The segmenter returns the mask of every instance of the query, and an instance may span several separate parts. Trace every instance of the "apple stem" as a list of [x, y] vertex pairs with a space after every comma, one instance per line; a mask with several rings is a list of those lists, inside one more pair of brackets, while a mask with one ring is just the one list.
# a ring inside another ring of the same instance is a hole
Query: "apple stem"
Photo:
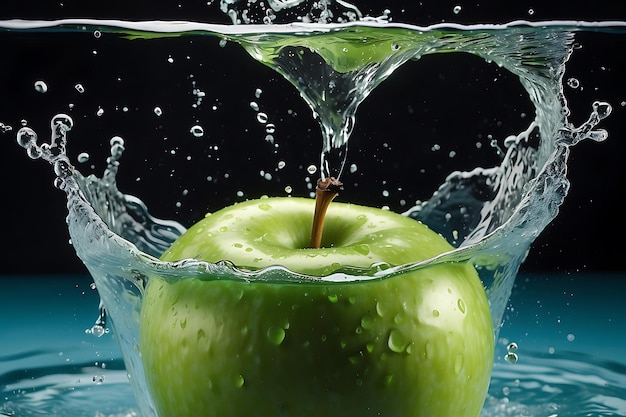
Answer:
[[327, 210], [332, 201], [343, 188], [343, 185], [340, 181], [333, 177], [326, 177], [328, 178], [318, 180], [317, 183], [315, 198], [315, 208], [311, 236], [310, 247], [316, 249], [321, 247], [323, 228]]

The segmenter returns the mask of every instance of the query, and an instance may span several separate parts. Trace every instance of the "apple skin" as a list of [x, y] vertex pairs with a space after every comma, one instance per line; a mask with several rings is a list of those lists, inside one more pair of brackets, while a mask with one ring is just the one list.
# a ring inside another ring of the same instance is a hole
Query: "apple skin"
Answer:
[[[248, 416], [269, 417], [476, 417], [480, 412], [488, 389], [494, 353], [494, 336], [486, 293], [472, 265], [451, 264], [435, 266], [388, 278], [364, 281], [336, 282], [235, 281], [199, 277], [174, 281], [163, 278], [151, 278], [145, 290], [140, 322], [140, 348], [147, 381], [160, 417]], [[395, 265], [425, 259], [451, 249], [445, 240], [418, 222], [388, 211], [333, 202], [326, 218], [323, 249], [306, 249], [311, 227], [314, 200], [295, 198], [273, 198], [243, 202], [206, 217], [188, 230], [161, 258], [169, 262], [193, 257], [211, 262], [228, 259], [240, 268], [254, 269], [279, 264], [296, 272], [322, 277], [344, 266], [367, 267], [380, 261]]]

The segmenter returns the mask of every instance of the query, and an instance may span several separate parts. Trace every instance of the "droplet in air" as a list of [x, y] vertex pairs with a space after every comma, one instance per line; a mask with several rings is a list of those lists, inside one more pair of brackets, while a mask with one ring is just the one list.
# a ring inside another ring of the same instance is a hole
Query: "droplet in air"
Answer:
[[268, 117], [266, 113], [260, 112], [257, 115], [257, 120], [258, 122], [263, 124], [267, 123], [268, 119]]
[[198, 138], [203, 136], [204, 134], [204, 129], [199, 125], [195, 125], [190, 128], [190, 132], [193, 136]]
[[42, 93], [46, 93], [48, 89], [47, 85], [44, 81], [40, 80], [39, 80], [35, 82], [34, 87], [37, 92]]
[[518, 359], [518, 355], [517, 354], [512, 352], [508, 352], [504, 357], [505, 361], [508, 363], [513, 364], [517, 363]]
[[90, 155], [86, 152], [81, 152], [77, 157], [77, 161], [80, 163], [85, 163], [89, 161]]
[[106, 333], [106, 329], [102, 326], [98, 324], [94, 324], [91, 329], [88, 329], [88, 333], [93, 335], [97, 337], [101, 337], [102, 336]]
[[580, 84], [579, 80], [575, 78], [572, 77], [567, 80], [567, 85], [571, 88], [575, 89], [579, 88]]

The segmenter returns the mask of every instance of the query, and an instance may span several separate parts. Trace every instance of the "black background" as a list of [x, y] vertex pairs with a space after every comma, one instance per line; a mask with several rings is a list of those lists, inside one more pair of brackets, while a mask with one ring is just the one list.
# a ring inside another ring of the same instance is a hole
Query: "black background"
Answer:
[[[320, 134], [310, 112], [291, 85], [274, 72], [250, 59], [237, 45], [218, 46], [216, 38], [194, 37], [187, 40], [121, 41], [110, 35], [60, 35], [0, 33], [0, 122], [15, 127], [13, 132], [0, 134], [0, 177], [4, 186], [0, 208], [4, 244], [0, 250], [0, 274], [82, 273], [86, 271], [73, 252], [64, 222], [65, 195], [52, 186], [53, 173], [46, 163], [29, 160], [13, 138], [22, 118], [44, 138], [49, 135], [49, 119], [58, 112], [71, 113], [76, 125], [70, 135], [70, 155], [89, 149], [94, 172], [100, 175], [111, 136], [124, 136], [128, 146], [122, 162], [121, 190], [142, 197], [157, 217], [176, 218], [187, 224], [200, 218], [203, 213], [245, 198], [268, 194], [284, 194], [284, 186], [293, 186], [293, 195], [306, 195], [304, 168], [318, 162]], [[452, 170], [496, 163], [487, 146], [464, 148], [454, 138], [461, 135], [486, 142], [488, 133], [501, 140], [528, 126], [519, 114], [533, 111], [517, 81], [507, 72], [474, 57], [449, 55], [406, 64], [372, 93], [359, 109], [349, 157], [360, 169], [343, 179], [347, 186], [340, 199], [372, 205], [386, 204], [401, 211], [398, 200], [426, 199], [450, 170], [448, 157], [418, 159], [416, 155], [432, 155], [431, 146], [441, 144], [442, 155], [457, 151]], [[578, 34], [582, 48], [575, 51], [565, 76], [579, 79], [579, 89], [565, 88], [575, 125], [585, 121], [594, 100], [610, 101], [615, 111], [601, 126], [609, 131], [609, 139], [602, 143], [585, 141], [572, 149], [568, 176], [573, 184], [559, 215], [537, 239], [522, 269], [526, 271], [622, 271], [624, 253], [621, 243], [626, 232], [624, 216], [624, 141], [626, 137], [626, 63], [626, 35]], [[426, 25], [442, 22], [501, 23], [519, 19], [537, 21], [558, 19], [626, 21], [625, 3], [571, 5], [567, 2], [475, 2], [408, 2], [404, 5], [357, 2], [362, 11], [377, 16], [387, 7], [395, 21]], [[228, 23], [216, 2], [196, 1], [165, 2], [101, 1], [4, 1], [0, 7], [0, 19], [110, 18], [132, 20], [187, 20]], [[263, 140], [265, 133], [248, 102], [256, 100], [277, 127], [276, 150]], [[189, 135], [189, 128], [198, 122], [208, 131], [200, 140]], [[50, 89], [43, 95], [33, 88], [36, 80], [45, 80]], [[194, 85], [207, 93], [197, 109]], [[416, 165], [430, 167], [428, 175], [415, 175]], [[272, 182], [261, 178], [259, 170], [273, 173]], [[80, 81], [87, 91], [78, 95], [73, 86]], [[155, 105], [164, 109], [161, 118], [152, 113]], [[283, 170], [274, 169], [281, 160], [289, 162]], [[383, 189], [393, 190], [390, 198], [380, 196]], [[264, 90], [259, 99], [254, 94], [256, 87]], [[463, 6], [460, 14], [452, 11], [456, 4]], [[105, 111], [101, 117], [94, 115], [99, 106]]]

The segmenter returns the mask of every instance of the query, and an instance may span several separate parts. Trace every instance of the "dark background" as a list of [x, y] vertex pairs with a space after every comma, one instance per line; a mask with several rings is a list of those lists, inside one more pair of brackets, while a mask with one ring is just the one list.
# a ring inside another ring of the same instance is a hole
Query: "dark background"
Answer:
[[[49, 119], [58, 112], [69, 112], [76, 122], [68, 143], [72, 157], [87, 149], [92, 158], [81, 170], [101, 174], [111, 136], [125, 137], [128, 146], [122, 161], [121, 190], [142, 197], [157, 217], [176, 218], [189, 225], [205, 213], [239, 200], [266, 194], [285, 194], [284, 186], [292, 186], [294, 195], [307, 195], [305, 166], [318, 163], [320, 133], [309, 111], [292, 86], [273, 71], [251, 60], [236, 44], [220, 47], [214, 37], [127, 42], [106, 34], [99, 39], [90, 34], [0, 34], [0, 122], [14, 127], [13, 132], [0, 134], [1, 154], [0, 174], [4, 187], [0, 207], [4, 240], [0, 255], [0, 274], [82, 273], [86, 271], [74, 253], [64, 222], [66, 197], [52, 186], [53, 173], [46, 163], [29, 160], [14, 138], [23, 118], [45, 139], [49, 134]], [[349, 157], [360, 169], [347, 177], [343, 200], [375, 205], [385, 204], [402, 211], [400, 200], [426, 199], [452, 169], [468, 169], [477, 165], [492, 166], [496, 161], [486, 145], [478, 153], [473, 144], [490, 134], [499, 139], [518, 133], [529, 124], [519, 114], [533, 112], [520, 86], [510, 74], [473, 56], [432, 56], [404, 66], [374, 91], [359, 109]], [[560, 214], [536, 241], [522, 269], [526, 271], [622, 271], [624, 254], [620, 242], [626, 232], [624, 216], [624, 140], [626, 136], [626, 64], [622, 63], [626, 47], [626, 35], [578, 34], [581, 47], [573, 54], [566, 76], [580, 80], [580, 88], [565, 87], [575, 125], [588, 117], [593, 100], [606, 100], [614, 106], [613, 114], [600, 125], [611, 134], [605, 143], [583, 142], [573, 148], [568, 171], [572, 186]], [[501, 23], [521, 19], [537, 21], [559, 19], [626, 21], [626, 3], [572, 5], [562, 0], [538, 5], [531, 2], [407, 2], [368, 7], [366, 2], [355, 2], [365, 14], [378, 15], [388, 7], [394, 20], [422, 25], [444, 22], [475, 23]], [[146, 2], [120, 1], [4, 1], [0, 7], [0, 18], [49, 19], [71, 17], [112, 18], [130, 20], [187, 20], [228, 23], [217, 1]], [[276, 126], [276, 149], [264, 140], [265, 130], [248, 104], [255, 100]], [[435, 143], [442, 146], [441, 156], [456, 151], [454, 163], [429, 151]], [[195, 139], [188, 131], [196, 123], [205, 127], [205, 137]], [[47, 81], [48, 93], [37, 93], [33, 87], [36, 80]], [[471, 138], [471, 153], [454, 139], [462, 136]], [[428, 175], [415, 175], [415, 166], [433, 166]], [[406, 143], [417, 144], [410, 149], [428, 156], [424, 159], [407, 152]], [[198, 108], [194, 87], [206, 92]], [[84, 95], [73, 90], [76, 82], [85, 85]], [[260, 171], [273, 173], [272, 181], [261, 178]], [[284, 169], [275, 169], [281, 159], [289, 163]], [[380, 195], [384, 188], [393, 191], [387, 199]], [[154, 106], [162, 107], [162, 117], [154, 115]], [[460, 14], [452, 11], [456, 4], [463, 6]], [[99, 107], [105, 110], [103, 116], [94, 115]], [[264, 92], [256, 99], [257, 87]]]

